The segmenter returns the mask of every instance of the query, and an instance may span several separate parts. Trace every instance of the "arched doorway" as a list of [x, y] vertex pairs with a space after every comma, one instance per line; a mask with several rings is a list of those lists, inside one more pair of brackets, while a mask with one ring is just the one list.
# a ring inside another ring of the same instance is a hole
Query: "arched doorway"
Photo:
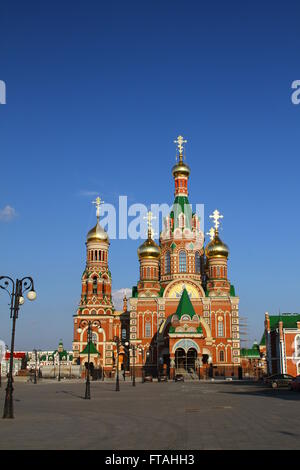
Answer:
[[186, 364], [187, 362], [187, 371], [190, 372], [191, 370], [194, 371], [196, 370], [196, 366], [197, 352], [194, 348], [190, 348], [187, 353], [187, 359]]
[[176, 369], [184, 369], [189, 372], [192, 371], [190, 370], [194, 371], [196, 370], [196, 366], [197, 352], [194, 348], [189, 348], [187, 352], [187, 354], [183, 348], [178, 348], [175, 353], [175, 365]]
[[177, 348], [175, 354], [175, 365], [176, 369], [186, 369], [186, 354], [183, 348]]

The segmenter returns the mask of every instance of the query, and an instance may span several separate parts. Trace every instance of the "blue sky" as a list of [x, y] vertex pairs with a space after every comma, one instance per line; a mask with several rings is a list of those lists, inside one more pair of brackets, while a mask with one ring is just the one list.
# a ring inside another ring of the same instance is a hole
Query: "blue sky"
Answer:
[[[90, 193], [98, 192], [106, 202], [116, 203], [119, 195], [127, 195], [130, 203], [172, 203], [173, 185], [171, 170], [175, 157], [174, 138], [181, 132], [187, 139], [187, 161], [191, 167], [190, 202], [205, 204], [206, 228], [209, 214], [217, 207], [224, 215], [221, 236], [230, 247], [229, 276], [240, 298], [240, 314], [248, 318], [250, 340], [261, 337], [265, 312], [299, 311], [299, 170], [300, 107], [291, 103], [291, 82], [300, 78], [299, 61], [300, 42], [299, 25], [300, 6], [298, 1], [262, 2], [216, 1], [212, 2], [168, 0], [161, 1], [8, 1], [2, 0], [0, 10], [0, 77], [7, 85], [7, 105], [0, 105], [0, 247], [1, 273], [13, 276], [33, 275], [39, 300], [22, 306], [17, 327], [16, 347], [22, 349], [54, 347], [61, 337], [69, 348], [72, 340], [72, 320], [80, 295], [80, 279], [85, 263], [85, 238], [95, 219]], [[115, 290], [136, 284], [138, 273], [137, 247], [140, 241], [112, 240], [109, 261]], [[8, 299], [3, 292], [0, 296], [1, 327], [0, 338], [8, 342], [11, 328], [7, 306]], [[14, 209], [9, 221], [2, 211], [7, 205]]]

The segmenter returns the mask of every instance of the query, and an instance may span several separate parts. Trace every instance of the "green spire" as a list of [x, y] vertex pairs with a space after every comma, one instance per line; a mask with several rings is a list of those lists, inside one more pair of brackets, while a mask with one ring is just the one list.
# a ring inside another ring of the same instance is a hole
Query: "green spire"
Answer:
[[175, 198], [170, 216], [174, 221], [172, 231], [177, 228], [179, 227], [178, 218], [181, 213], [182, 213], [186, 216], [185, 219], [185, 227], [191, 229], [192, 210], [187, 196], [176, 196]]
[[186, 288], [184, 288], [176, 311], [176, 315], [180, 318], [185, 314], [189, 315], [191, 318], [196, 314], [194, 309], [187, 291]]

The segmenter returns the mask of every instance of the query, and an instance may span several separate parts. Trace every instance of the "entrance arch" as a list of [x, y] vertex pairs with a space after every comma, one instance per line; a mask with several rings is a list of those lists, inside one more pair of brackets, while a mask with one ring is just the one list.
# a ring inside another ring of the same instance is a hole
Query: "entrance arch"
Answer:
[[196, 370], [196, 366], [197, 352], [194, 348], [190, 348], [187, 353], [187, 369], [188, 371], [192, 370], [194, 371]]
[[177, 348], [175, 354], [175, 365], [176, 369], [186, 369], [186, 354], [185, 350], [181, 348]]
[[192, 348], [189, 348], [187, 352], [182, 348], [177, 348], [175, 352], [175, 365], [176, 369], [183, 369], [187, 371], [188, 372], [197, 370], [196, 369], [196, 365], [197, 353], [196, 349]]

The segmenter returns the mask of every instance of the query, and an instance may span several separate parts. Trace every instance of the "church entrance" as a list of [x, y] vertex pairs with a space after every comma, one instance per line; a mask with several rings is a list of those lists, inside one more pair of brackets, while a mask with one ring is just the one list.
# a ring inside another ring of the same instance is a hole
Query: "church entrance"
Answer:
[[183, 369], [189, 372], [192, 370], [195, 371], [196, 367], [195, 363], [197, 358], [197, 352], [194, 348], [190, 348], [186, 353], [184, 349], [182, 348], [178, 348], [175, 352], [175, 365], [176, 369]]
[[187, 370], [190, 371], [195, 371], [196, 369], [195, 363], [197, 358], [197, 352], [194, 348], [190, 348], [187, 353]]
[[178, 348], [175, 353], [175, 361], [176, 369], [186, 369], [186, 354], [183, 348]]

